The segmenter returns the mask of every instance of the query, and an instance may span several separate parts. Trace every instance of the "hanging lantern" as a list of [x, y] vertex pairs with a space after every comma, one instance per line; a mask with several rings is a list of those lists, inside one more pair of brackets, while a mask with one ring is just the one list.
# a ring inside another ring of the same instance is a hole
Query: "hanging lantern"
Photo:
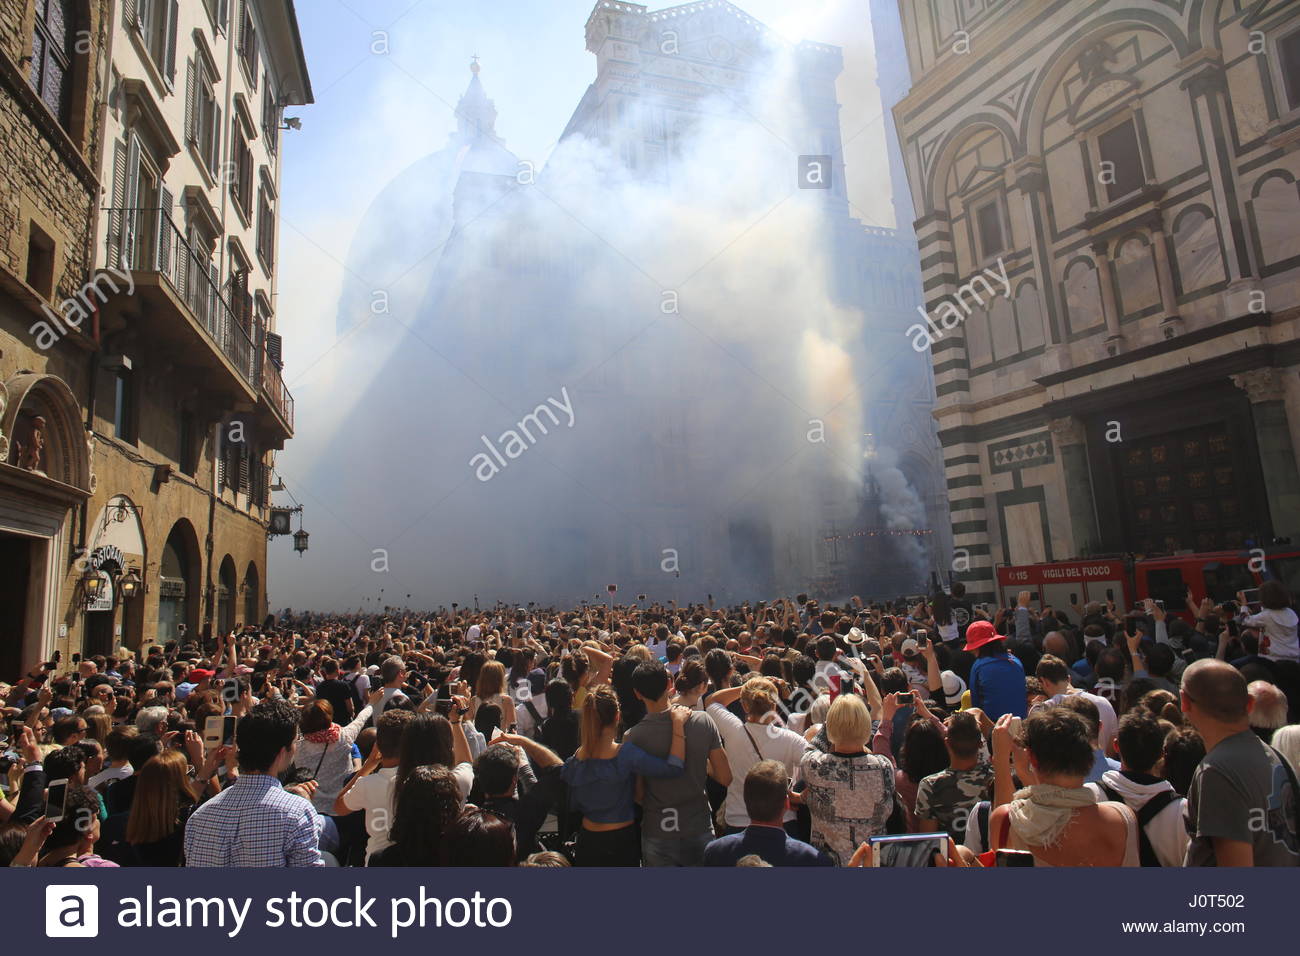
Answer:
[[89, 566], [83, 575], [82, 582], [87, 599], [97, 599], [103, 593], [106, 580], [105, 576], [97, 569]]
[[118, 584], [121, 595], [125, 599], [131, 599], [138, 595], [143, 590], [143, 582], [137, 569], [131, 568], [120, 580]]
[[308, 549], [308, 542], [309, 534], [300, 528], [298, 531], [293, 534], [294, 550], [300, 554]]

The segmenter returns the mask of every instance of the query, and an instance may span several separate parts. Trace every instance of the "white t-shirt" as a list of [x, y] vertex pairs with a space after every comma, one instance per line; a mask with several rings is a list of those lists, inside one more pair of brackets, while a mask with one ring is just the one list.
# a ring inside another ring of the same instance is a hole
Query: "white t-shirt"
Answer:
[[1267, 651], [1261, 651], [1260, 656], [1272, 660], [1284, 660], [1295, 661], [1300, 660], [1300, 635], [1297, 630], [1300, 619], [1291, 607], [1278, 610], [1266, 609], [1245, 619], [1246, 625], [1262, 628], [1268, 639], [1269, 645]]
[[90, 778], [87, 784], [88, 788], [97, 790], [103, 783], [124, 779], [133, 775], [133, 767], [128, 763], [121, 767], [107, 767]]
[[[344, 804], [350, 811], [365, 810], [365, 824], [368, 835], [366, 853], [368, 858], [392, 845], [388, 834], [396, 812], [392, 804], [393, 790], [397, 768], [381, 768], [375, 773], [359, 779], [343, 798]], [[462, 762], [452, 769], [463, 800], [468, 797], [473, 781], [473, 769], [471, 764]]]
[[344, 804], [350, 811], [365, 810], [365, 824], [368, 835], [366, 854], [368, 858], [392, 845], [388, 835], [393, 815], [391, 802], [394, 779], [397, 771], [396, 767], [379, 769], [376, 773], [360, 778], [343, 797]]
[[1069, 696], [1076, 694], [1090, 700], [1098, 709], [1100, 721], [1099, 741], [1102, 749], [1109, 754], [1109, 747], [1117, 732], [1118, 726], [1118, 718], [1111, 702], [1104, 697], [1088, 692], [1075, 689], [1070, 692], [1056, 695], [1044, 702], [1043, 706], [1053, 706], [1059, 704]]
[[402, 694], [402, 688], [385, 687], [383, 690], [383, 696], [381, 700], [373, 709], [373, 719], [377, 721], [390, 701], [395, 697]]
[[525, 703], [530, 703], [537, 711], [539, 718], [544, 721], [548, 714], [547, 702], [544, 696], [532, 695], [530, 681], [526, 678], [519, 681], [515, 694], [515, 715], [518, 734], [528, 737], [533, 735], [536, 722]]
[[[720, 704], [711, 704], [706, 708], [720, 734], [732, 773], [732, 782], [729, 786], [724, 806], [725, 824], [734, 827], [747, 827], [750, 822], [745, 806], [743, 795], [745, 777], [750, 769], [762, 759], [776, 760], [786, 768], [792, 783], [797, 779], [801, 758], [808, 745], [799, 734], [773, 724], [762, 725], [743, 722]], [[784, 820], [794, 820], [794, 812], [787, 810]]]
[[472, 642], [480, 640], [481, 630], [481, 626], [476, 623], [469, 627], [466, 634], [466, 638], [468, 642]]

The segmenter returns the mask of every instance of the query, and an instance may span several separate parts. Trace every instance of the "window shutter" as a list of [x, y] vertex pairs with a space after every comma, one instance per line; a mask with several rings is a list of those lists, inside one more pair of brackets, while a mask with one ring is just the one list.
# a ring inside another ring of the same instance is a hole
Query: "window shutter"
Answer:
[[198, 107], [199, 86], [195, 61], [191, 59], [186, 61], [186, 93], [184, 126], [187, 143], [198, 143]]
[[164, 56], [165, 74], [168, 86], [174, 89], [175, 84], [178, 24], [178, 0], [170, 0], [165, 11], [166, 16], [165, 31], [165, 49]]
[[[135, 20], [134, 27], [143, 33], [147, 31], [152, 20], [152, 14], [153, 4], [157, 0], [134, 0], [135, 12]], [[148, 45], [152, 48], [152, 43]]]
[[209, 282], [204, 297], [206, 304], [207, 315], [205, 317], [205, 322], [210, 332], [217, 335], [224, 318], [218, 311], [220, 307], [220, 293], [219, 266], [215, 263], [209, 263]]
[[217, 459], [217, 485], [218, 491], [227, 486], [227, 460], [226, 425], [217, 425], [217, 431], [220, 441], [220, 449]]
[[138, 226], [138, 199], [141, 157], [141, 149], [138, 137], [133, 132], [129, 134], [126, 175], [126, 186], [123, 205], [125, 209], [122, 242], [122, 260], [128, 269], [136, 268], [136, 251], [135, 244]]
[[184, 238], [184, 247], [177, 249], [176, 265], [177, 285], [182, 294], [182, 298], [187, 302], [191, 301], [188, 284], [191, 259], [197, 246], [197, 235], [191, 227]]
[[266, 331], [266, 352], [268, 357], [278, 371], [283, 368], [282, 355], [282, 339], [279, 333]]
[[121, 263], [122, 257], [125, 216], [124, 212], [127, 174], [127, 148], [121, 141], [115, 141], [114, 145], [109, 224], [107, 257], [109, 266], [115, 269]]
[[173, 201], [172, 193], [164, 186], [160, 190], [159, 208], [157, 212], [157, 261], [154, 266], [156, 270], [172, 276], [171, 265], [171, 257], [173, 241], [173, 229], [171, 221], [171, 212]]
[[218, 175], [220, 163], [222, 135], [222, 111], [220, 105], [216, 102], [214, 96], [210, 154], [208, 161], [210, 170], [214, 176]]
[[238, 468], [238, 490], [247, 494], [250, 489], [250, 450], [248, 442], [244, 441], [239, 447]]
[[138, 9], [137, 8], [137, 0], [124, 0], [123, 8], [124, 14], [124, 24], [128, 29], [137, 26]]

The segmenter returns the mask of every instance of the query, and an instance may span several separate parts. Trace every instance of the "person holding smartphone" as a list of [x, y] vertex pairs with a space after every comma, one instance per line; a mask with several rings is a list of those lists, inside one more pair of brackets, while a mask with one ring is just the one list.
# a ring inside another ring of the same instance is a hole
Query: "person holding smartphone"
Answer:
[[94, 847], [100, 836], [99, 799], [92, 789], [65, 782], [60, 793], [51, 793], [45, 816], [47, 821], [57, 818], [54, 828], [46, 840], [37, 867], [116, 867], [119, 865], [94, 854]]

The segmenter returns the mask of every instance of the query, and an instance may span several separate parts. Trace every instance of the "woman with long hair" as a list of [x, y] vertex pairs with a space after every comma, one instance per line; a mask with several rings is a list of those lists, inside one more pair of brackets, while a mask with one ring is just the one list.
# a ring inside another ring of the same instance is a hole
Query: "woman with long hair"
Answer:
[[931, 600], [930, 606], [933, 623], [940, 641], [946, 644], [957, 640], [959, 636], [959, 627], [954, 619], [950, 596], [944, 592], [938, 591]]
[[389, 832], [392, 845], [372, 856], [368, 865], [375, 866], [440, 866], [446, 863], [446, 835], [448, 827], [459, 817], [463, 804], [463, 796], [459, 780], [448, 767], [434, 764], [414, 767], [407, 776], [400, 794], [396, 800], [393, 820]]
[[451, 715], [447, 717], [434, 713], [421, 713], [411, 720], [402, 734], [398, 767], [394, 779], [394, 802], [399, 798], [406, 781], [418, 766], [440, 766], [455, 775], [463, 800], [468, 796], [473, 782], [473, 772], [463, 723], [465, 715], [454, 702]]
[[638, 866], [640, 859], [640, 841], [635, 822], [634, 795], [637, 775], [652, 777], [679, 777], [684, 772], [685, 744], [684, 727], [689, 711], [682, 707], [671, 710], [672, 742], [667, 759], [653, 756], [634, 744], [614, 742], [621, 715], [617, 696], [611, 686], [603, 684], [591, 689], [583, 704], [581, 718], [581, 746], [562, 768], [561, 777], [568, 786], [572, 806], [582, 812], [582, 823], [576, 837], [575, 866]]
[[470, 703], [469, 720], [474, 723], [481, 707], [495, 706], [499, 709], [501, 730], [513, 733], [516, 722], [514, 700], [507, 690], [507, 673], [503, 663], [494, 660], [484, 663], [478, 675], [474, 695]]
[[102, 745], [106, 744], [107, 737], [113, 726], [111, 716], [100, 707], [97, 713], [89, 713], [90, 707], [82, 715], [87, 723], [87, 738], [97, 741]]
[[150, 758], [136, 775], [135, 791], [126, 827], [126, 839], [134, 865], [174, 867], [182, 865], [185, 824], [199, 803], [199, 795], [188, 776], [188, 762], [181, 750], [167, 749]]
[[[895, 786], [906, 817], [909, 832], [917, 832], [915, 805], [920, 782], [927, 776], [947, 769], [950, 763], [943, 728], [927, 717], [918, 715], [908, 724], [899, 754], [898, 767], [895, 776]], [[881, 726], [892, 725], [892, 720], [886, 720]]]

